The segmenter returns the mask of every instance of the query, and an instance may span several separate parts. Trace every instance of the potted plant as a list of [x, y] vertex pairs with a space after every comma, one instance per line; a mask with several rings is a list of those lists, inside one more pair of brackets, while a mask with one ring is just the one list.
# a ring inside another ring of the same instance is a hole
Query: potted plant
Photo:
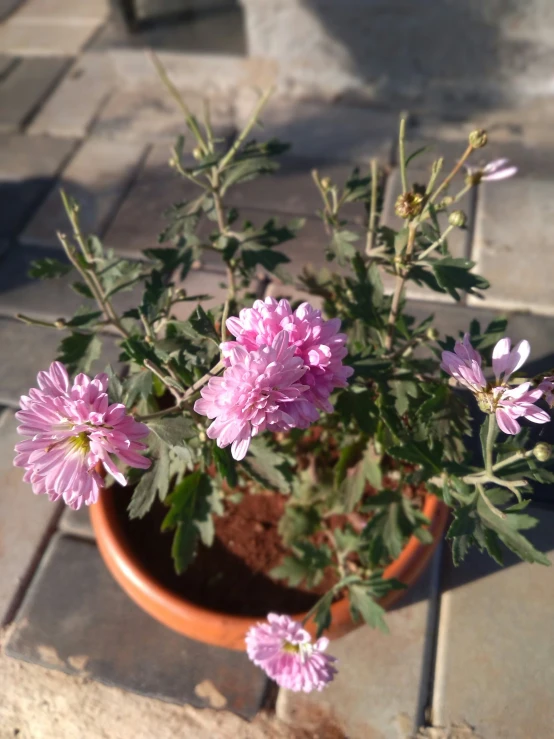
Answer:
[[[294, 238], [302, 223], [252, 225], [225, 204], [229, 189], [242, 181], [271, 173], [286, 146], [277, 141], [258, 142], [250, 138], [266, 97], [230, 148], [216, 139], [208, 119], [201, 123], [185, 109], [186, 123], [195, 143], [192, 157], [184, 157], [182, 139], [172, 151], [170, 166], [199, 189], [196, 197], [173, 207], [159, 248], [145, 250], [143, 262], [125, 261], [80, 228], [78, 204], [61, 193], [72, 231], [58, 236], [70, 263], [44, 259], [33, 264], [33, 276], [52, 279], [75, 269], [79, 276], [74, 288], [86, 302], [71, 320], [57, 320], [51, 327], [69, 333], [61, 342], [58, 359], [22, 400], [16, 460], [35, 491], [76, 508], [89, 504], [100, 550], [115, 578], [140, 605], [167, 625], [197, 639], [248, 651], [249, 657], [282, 686], [295, 690], [321, 689], [336, 673], [324, 632], [336, 637], [361, 621], [385, 629], [384, 608], [420, 573], [452, 515], [448, 536], [455, 564], [475, 545], [501, 563], [503, 544], [527, 561], [549, 564], [521, 532], [535, 523], [524, 511], [533, 481], [552, 482], [549, 445], [539, 439], [553, 401], [551, 377], [522, 378], [519, 372], [531, 349], [525, 340], [512, 348], [500, 318], [484, 329], [473, 321], [464, 337], [439, 337], [431, 316], [421, 322], [411, 317], [405, 301], [406, 284], [413, 281], [454, 297], [487, 289], [487, 281], [472, 272], [473, 262], [449, 255], [447, 236], [467, 223], [457, 201], [473, 186], [516, 173], [504, 160], [468, 169], [461, 192], [451, 192], [455, 176], [488, 140], [485, 131], [474, 131], [453, 170], [443, 173], [443, 159], [434, 162], [427, 182], [408, 187], [406, 144], [402, 120], [398, 148], [402, 190], [395, 207], [404, 224], [398, 231], [380, 224], [381, 175], [374, 160], [367, 174], [356, 169], [342, 187], [313, 172], [329, 239], [322, 245], [332, 269], [287, 276], [282, 244]], [[227, 295], [223, 305], [205, 310], [206, 295], [191, 295], [179, 286], [197, 259], [207, 256], [224, 264]], [[118, 337], [122, 371], [86, 376], [108, 330]], [[301, 290], [298, 304], [263, 296], [262, 289], [274, 275]], [[351, 229], [342, 211], [351, 202], [363, 203], [368, 219], [362, 235]], [[145, 288], [139, 304], [119, 314], [112, 297], [139, 284]], [[468, 449], [472, 418], [481, 424], [482, 455]], [[197, 304], [187, 321], [175, 317], [175, 306], [188, 300]], [[207, 218], [214, 224], [208, 236], [198, 237], [198, 225]], [[391, 295], [382, 286], [386, 275], [394, 281]], [[441, 231], [439, 216], [449, 224]]]

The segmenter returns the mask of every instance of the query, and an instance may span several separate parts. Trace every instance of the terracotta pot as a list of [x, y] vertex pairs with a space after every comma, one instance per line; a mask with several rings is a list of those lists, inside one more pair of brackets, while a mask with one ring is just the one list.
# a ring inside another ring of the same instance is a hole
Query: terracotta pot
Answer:
[[[230, 615], [207, 609], [191, 603], [162, 586], [142, 565], [131, 550], [116, 512], [111, 489], [104, 489], [101, 494], [99, 502], [90, 508], [91, 519], [100, 552], [112, 575], [133, 601], [161, 623], [188, 637], [217, 646], [244, 651], [245, 647], [244, 638], [248, 629], [261, 619]], [[412, 535], [398, 558], [385, 569], [384, 578], [397, 578], [408, 586], [414, 583], [425, 568], [445, 528], [448, 514], [448, 508], [433, 495], [428, 494], [425, 501], [423, 512], [431, 522], [429, 529], [433, 536], [433, 544], [424, 545]], [[351, 618], [347, 598], [332, 604], [332, 626], [326, 634], [331, 639], [341, 636], [356, 627]], [[386, 608], [401, 597], [405, 591], [393, 591], [379, 602]], [[311, 621], [307, 628], [314, 634], [315, 626]], [[296, 614], [295, 619], [301, 620], [304, 614]]]

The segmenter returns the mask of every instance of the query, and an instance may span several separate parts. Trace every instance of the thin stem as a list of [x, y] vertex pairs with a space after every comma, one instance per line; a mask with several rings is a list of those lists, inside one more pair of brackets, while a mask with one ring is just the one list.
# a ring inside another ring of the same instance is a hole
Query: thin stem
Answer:
[[241, 132], [225, 156], [223, 157], [218, 166], [219, 171], [222, 171], [231, 162], [249, 134], [256, 124], [259, 115], [265, 106], [273, 91], [273, 87], [269, 87], [259, 100], [250, 118]]
[[150, 49], [150, 56], [158, 74], [162, 82], [168, 91], [184, 114], [186, 122], [192, 132], [196, 138], [199, 145], [204, 151], [208, 151], [208, 147], [199, 128], [195, 118], [181, 96], [179, 92], [169, 77], [166, 70], [155, 53]]
[[492, 476], [493, 474], [493, 452], [494, 440], [496, 432], [496, 422], [494, 414], [490, 414], [485, 448], [485, 468], [487, 475]]
[[441, 236], [426, 249], [417, 257], [418, 261], [423, 260], [428, 255], [436, 249], [441, 246], [444, 241], [448, 235], [456, 226], [449, 225], [445, 230]]
[[366, 246], [366, 255], [370, 255], [375, 242], [377, 219], [377, 207], [378, 185], [378, 164], [377, 159], [373, 158], [371, 161], [371, 193], [370, 210]]
[[230, 306], [230, 298], [228, 297], [225, 302], [222, 315], [221, 324], [221, 341], [225, 342], [227, 338], [227, 333], [226, 322], [228, 318], [229, 314]]
[[434, 203], [437, 199], [440, 193], [444, 191], [461, 168], [473, 151], [473, 148], [470, 143], [467, 148], [458, 162], [448, 176], [447, 176], [442, 183], [437, 189], [434, 194], [430, 197], [429, 202]]
[[484, 489], [482, 485], [477, 484], [477, 488], [480, 495], [487, 506], [492, 513], [501, 518], [504, 519], [506, 518], [506, 515], [501, 511], [495, 507], [487, 496]]
[[385, 341], [385, 350], [390, 351], [392, 347], [396, 321], [398, 317], [403, 290], [407, 277], [414, 246], [417, 227], [416, 223], [409, 223], [409, 229], [408, 240], [405, 255], [405, 264], [401, 273], [396, 276], [395, 290], [393, 296], [390, 312], [387, 323], [387, 335]]
[[399, 150], [399, 162], [402, 187], [402, 192], [405, 193], [408, 191], [405, 151], [405, 141], [406, 121], [406, 117], [402, 117], [400, 122], [399, 135], [399, 142], [398, 146]]
[[150, 325], [147, 320], [142, 310], [139, 307], [139, 316], [144, 328], [146, 337], [150, 343], [154, 343], [155, 339], [155, 336]]
[[431, 175], [429, 182], [426, 189], [426, 195], [429, 196], [434, 188], [437, 178], [443, 166], [444, 160], [442, 157], [433, 163]]
[[33, 318], [28, 316], [24, 314], [19, 313], [15, 315], [16, 320], [17, 319], [28, 325], [33, 325], [42, 327], [53, 328], [59, 330], [63, 330], [67, 328], [67, 325], [64, 319], [61, 319], [55, 322], [49, 322]]
[[175, 387], [174, 382], [171, 378], [168, 377], [151, 361], [146, 358], [143, 362], [144, 366], [160, 379], [160, 380], [170, 391], [178, 402], [179, 404], [183, 396], [182, 396], [180, 391]]
[[492, 470], [495, 472], [513, 463], [513, 462], [533, 456], [533, 450], [530, 450], [524, 453], [520, 451], [515, 453], [506, 459], [496, 463], [493, 465]]

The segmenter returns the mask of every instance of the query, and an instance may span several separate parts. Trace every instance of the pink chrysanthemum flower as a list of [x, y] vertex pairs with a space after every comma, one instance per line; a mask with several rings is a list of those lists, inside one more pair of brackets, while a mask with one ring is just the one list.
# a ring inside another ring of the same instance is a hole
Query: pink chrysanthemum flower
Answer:
[[208, 438], [217, 439], [218, 446], [222, 448], [231, 444], [231, 454], [238, 461], [245, 457], [252, 437], [263, 431], [287, 431], [296, 426], [298, 419], [305, 418], [317, 419], [318, 415], [316, 410], [304, 394], [308, 387], [304, 382], [306, 369], [301, 358], [295, 356], [295, 348], [288, 343], [288, 334], [282, 330], [273, 340], [270, 346], [263, 346], [257, 351], [250, 351], [236, 343], [229, 348], [228, 355], [232, 363], [221, 377], [213, 377], [201, 391], [202, 398], [196, 401], [194, 408], [196, 412], [214, 420], [207, 430]]
[[[287, 332], [289, 344], [294, 347], [296, 356], [301, 358], [307, 370], [302, 380], [307, 386], [306, 397], [316, 408], [329, 412], [333, 409], [328, 399], [334, 388], [347, 387], [347, 380], [353, 373], [353, 369], [341, 363], [347, 354], [345, 334], [339, 333], [341, 323], [339, 318], [327, 320], [323, 319], [320, 310], [315, 309], [308, 303], [303, 303], [293, 312], [287, 299], [278, 301], [268, 296], [264, 301], [258, 300], [254, 302], [253, 307], [241, 310], [239, 316], [229, 318], [226, 324], [231, 334], [236, 337], [236, 342], [228, 342], [221, 345], [223, 356], [230, 364], [232, 347], [240, 344], [250, 351], [256, 350], [265, 345], [271, 345], [277, 334], [283, 330]], [[299, 420], [296, 425], [304, 428], [314, 421], [312, 419]]]
[[337, 659], [325, 653], [330, 640], [323, 637], [312, 643], [310, 634], [299, 623], [292, 620], [289, 616], [270, 613], [267, 618], [267, 623], [260, 623], [250, 629], [246, 636], [247, 653], [251, 661], [260, 668], [281, 687], [297, 692], [321, 691], [333, 679], [337, 671], [333, 664]]
[[538, 387], [544, 394], [544, 398], [550, 407], [554, 407], [554, 376], [548, 376], [550, 377], [545, 377]]
[[481, 355], [471, 346], [468, 333], [461, 342], [456, 342], [453, 352], [443, 351], [441, 368], [474, 393], [482, 410], [489, 413], [494, 413], [499, 427], [505, 434], [517, 434], [522, 428], [516, 419], [523, 417], [534, 423], [545, 423], [551, 420], [547, 412], [534, 405], [543, 395], [544, 387], [533, 388], [529, 381], [513, 387], [508, 386], [509, 377], [522, 366], [530, 354], [530, 346], [528, 341], [521, 341], [512, 350], [510, 338], [502, 338], [494, 347], [492, 361], [496, 384], [487, 383], [481, 367], [482, 362]]
[[126, 478], [116, 467], [111, 456], [115, 456], [130, 466], [144, 469], [150, 467], [150, 461], [139, 453], [147, 447], [139, 441], [149, 433], [148, 427], [134, 420], [122, 404], [109, 404], [107, 392], [108, 378], [107, 374], [99, 374], [92, 380], [84, 374], [79, 374], [71, 385], [65, 366], [59, 362], [54, 362], [49, 369], [38, 373], [38, 388], [31, 388], [28, 395], [20, 397], [21, 410], [15, 414], [20, 424], [17, 433], [30, 438], [17, 444], [14, 465], [25, 469], [24, 481], [31, 483], [35, 494], [47, 494], [52, 502], [62, 498], [73, 510], [96, 502], [103, 482], [95, 468], [99, 462], [122, 485], [126, 485]]

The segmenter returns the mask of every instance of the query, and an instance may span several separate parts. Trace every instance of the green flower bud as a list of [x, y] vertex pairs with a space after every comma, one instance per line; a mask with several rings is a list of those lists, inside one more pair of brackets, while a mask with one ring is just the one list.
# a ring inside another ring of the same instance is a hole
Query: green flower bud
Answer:
[[541, 462], [545, 462], [551, 457], [552, 453], [552, 447], [550, 444], [543, 442], [539, 442], [533, 449], [533, 453], [536, 459]]
[[395, 205], [395, 212], [401, 219], [407, 219], [415, 217], [421, 213], [424, 203], [424, 194], [412, 191], [401, 194], [397, 199]]
[[198, 161], [202, 159], [203, 155], [203, 154], [202, 150], [198, 147], [194, 147], [192, 154], [194, 158]]
[[469, 143], [473, 149], [478, 149], [483, 147], [487, 144], [488, 138], [487, 132], [483, 129], [479, 129], [472, 131], [469, 135]]
[[434, 327], [429, 327], [426, 332], [426, 336], [429, 340], [434, 341], [436, 341], [439, 337], [439, 331]]
[[455, 227], [460, 228], [465, 228], [467, 221], [467, 217], [465, 213], [461, 210], [455, 210], [450, 213], [448, 218], [449, 224]]
[[54, 323], [55, 327], [59, 329], [66, 327], [67, 323], [65, 319], [63, 318], [58, 318]]
[[323, 190], [327, 191], [331, 186], [331, 180], [329, 177], [325, 177], [321, 179], [321, 186]]

